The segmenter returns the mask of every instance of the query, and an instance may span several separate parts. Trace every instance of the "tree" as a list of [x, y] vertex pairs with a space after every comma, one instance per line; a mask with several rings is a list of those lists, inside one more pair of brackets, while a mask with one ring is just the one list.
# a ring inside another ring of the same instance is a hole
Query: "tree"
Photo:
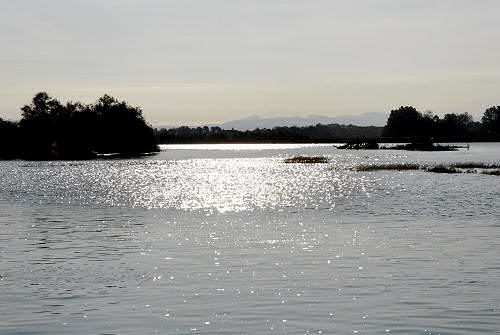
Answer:
[[45, 92], [40, 92], [35, 95], [30, 105], [26, 105], [21, 108], [22, 114], [22, 121], [23, 123], [34, 121], [38, 122], [47, 121], [52, 118], [56, 118], [62, 113], [64, 109], [58, 100], [52, 98]]
[[424, 116], [413, 107], [411, 106], [402, 106], [396, 110], [392, 110], [388, 119], [386, 126], [384, 127], [383, 134], [384, 136], [395, 137], [409, 137], [420, 136], [424, 127], [422, 127], [425, 122]]
[[473, 120], [471, 115], [467, 113], [459, 114], [453, 114], [445, 114], [442, 120], [439, 120], [439, 135], [449, 137], [457, 137], [462, 138], [467, 136], [471, 131]]
[[482, 127], [488, 135], [496, 138], [500, 137], [500, 106], [494, 106], [487, 109], [486, 110], [482, 117]]
[[0, 118], [0, 159], [11, 158], [15, 158], [17, 153], [19, 149], [18, 126], [17, 122], [10, 121]]
[[96, 136], [92, 139], [92, 150], [104, 153], [119, 153], [123, 152], [132, 153], [138, 153], [158, 151], [158, 147], [156, 141], [152, 128], [146, 123], [142, 115], [142, 110], [138, 107], [133, 107], [124, 101], [120, 101], [108, 95], [104, 95], [94, 104], [88, 107], [90, 114], [95, 116], [98, 119]]
[[37, 159], [74, 158], [91, 158], [97, 153], [107, 153], [138, 154], [148, 152], [158, 151], [152, 128], [145, 122], [140, 108], [130, 106], [124, 101], [120, 102], [109, 95], [104, 95], [93, 104], [85, 105], [78, 102], [68, 102], [65, 106], [43, 91], [35, 95], [31, 104], [22, 107], [22, 119], [19, 124], [23, 140], [24, 156]]

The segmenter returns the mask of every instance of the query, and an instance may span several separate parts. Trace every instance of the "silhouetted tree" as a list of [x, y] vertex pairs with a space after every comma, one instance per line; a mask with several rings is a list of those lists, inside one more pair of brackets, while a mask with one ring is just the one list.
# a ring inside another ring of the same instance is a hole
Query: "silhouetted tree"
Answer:
[[482, 127], [489, 137], [490, 136], [496, 139], [500, 139], [500, 106], [495, 106], [487, 109], [486, 110], [482, 117]]
[[22, 118], [20, 122], [20, 130], [22, 138], [23, 156], [36, 159], [55, 159], [90, 158], [100, 153], [136, 154], [157, 151], [158, 149], [152, 128], [146, 124], [140, 108], [130, 106], [125, 102], [120, 102], [106, 94], [93, 104], [85, 105], [78, 102], [74, 103], [70, 102], [64, 105], [44, 92], [39, 92], [33, 99], [32, 103], [21, 108], [22, 112]]
[[19, 140], [18, 123], [0, 118], [0, 159], [6, 159], [15, 158], [19, 149]]
[[142, 115], [142, 110], [138, 107], [133, 107], [129, 105], [124, 101], [120, 102], [114, 98], [108, 95], [103, 95], [95, 104], [88, 106], [91, 115], [95, 115], [98, 121], [96, 134], [91, 140], [93, 150], [102, 153], [135, 153], [152, 152], [158, 150], [155, 137], [152, 129], [145, 121]]
[[425, 129], [426, 118], [412, 106], [402, 106], [396, 110], [392, 110], [388, 119], [386, 126], [384, 127], [383, 134], [384, 136], [393, 137], [409, 137], [422, 136], [422, 130]]
[[26, 105], [21, 108], [22, 114], [22, 118], [20, 122], [20, 128], [22, 139], [22, 145], [27, 156], [33, 158], [44, 158], [51, 154], [57, 155], [59, 149], [57, 149], [60, 138], [61, 125], [64, 124], [64, 118], [65, 110], [58, 100], [52, 98], [45, 92], [40, 92], [35, 95], [30, 105]]
[[473, 122], [472, 116], [466, 112], [462, 114], [445, 114], [442, 120], [438, 120], [439, 130], [438, 129], [439, 136], [452, 138], [455, 137], [460, 137], [462, 138], [470, 135], [471, 129]]
[[480, 137], [479, 133], [480, 129], [479, 124], [474, 122], [471, 115], [467, 113], [459, 114], [450, 113], [445, 115], [443, 119], [429, 111], [422, 114], [413, 107], [407, 106], [392, 111], [383, 130], [383, 135], [389, 137], [400, 139], [406, 139], [410, 138], [414, 141], [426, 141], [430, 142], [438, 140], [450, 141], [457, 140], [474, 140]]

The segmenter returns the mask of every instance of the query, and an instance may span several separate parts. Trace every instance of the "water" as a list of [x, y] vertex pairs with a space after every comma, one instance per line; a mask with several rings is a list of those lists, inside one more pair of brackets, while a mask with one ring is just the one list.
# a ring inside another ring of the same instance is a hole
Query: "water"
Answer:
[[[353, 172], [347, 168], [360, 164], [408, 162], [427, 164], [470, 161], [500, 163], [500, 145], [484, 143], [457, 152], [341, 151], [329, 145], [167, 145], [159, 155], [142, 159], [60, 162], [0, 161], [0, 334], [400, 334], [492, 334], [500, 332], [500, 204], [500, 177], [477, 174], [436, 174], [420, 171]], [[283, 158], [298, 155], [328, 155], [329, 164], [282, 164]]]

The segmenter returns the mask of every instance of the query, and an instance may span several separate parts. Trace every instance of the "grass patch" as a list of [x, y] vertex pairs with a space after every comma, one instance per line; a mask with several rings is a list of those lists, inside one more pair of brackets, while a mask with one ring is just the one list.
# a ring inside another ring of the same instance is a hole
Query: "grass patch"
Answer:
[[437, 166], [429, 167], [425, 168], [425, 171], [429, 172], [438, 173], [460, 173], [462, 172], [451, 166], [439, 165]]
[[315, 163], [328, 163], [329, 159], [327, 157], [319, 156], [296, 156], [294, 157], [285, 159], [283, 163], [306, 163], [310, 164]]
[[496, 169], [500, 168], [500, 164], [490, 164], [478, 162], [465, 162], [463, 163], [454, 163], [450, 165], [451, 167], [463, 169], [474, 169], [478, 168], [483, 169]]
[[459, 173], [482, 174], [500, 176], [500, 164], [492, 164], [477, 162], [468, 162], [464, 163], [457, 163], [434, 165], [424, 165], [408, 163], [390, 164], [360, 165], [349, 169], [352, 171], [363, 172], [382, 171], [386, 170], [393, 171], [420, 170], [427, 172], [455, 174]]
[[361, 172], [361, 171], [365, 172], [374, 171], [391, 170], [394, 171], [415, 170], [419, 170], [420, 166], [416, 164], [402, 163], [400, 164], [391, 164], [369, 165], [363, 165], [352, 168], [351, 170]]
[[500, 176], [500, 169], [497, 170], [483, 171], [482, 170], [482, 174], [492, 175], [499, 176]]

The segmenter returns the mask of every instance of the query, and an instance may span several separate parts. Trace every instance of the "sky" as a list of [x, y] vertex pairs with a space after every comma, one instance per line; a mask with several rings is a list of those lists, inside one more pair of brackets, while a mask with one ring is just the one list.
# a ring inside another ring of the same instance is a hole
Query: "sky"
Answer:
[[20, 107], [30, 102], [36, 92], [44, 91], [63, 102], [70, 101], [93, 102], [106, 93], [142, 108], [146, 120], [154, 125], [202, 125], [244, 118], [253, 115], [264, 117], [304, 116], [311, 114], [334, 116], [389, 111], [403, 105], [412, 105], [422, 112], [430, 110], [439, 115], [468, 112], [478, 121], [486, 108], [500, 103], [500, 0], [351, 0], [347, 1], [323, 0], [135, 0], [0, 0], [0, 118], [15, 120], [21, 118]]

